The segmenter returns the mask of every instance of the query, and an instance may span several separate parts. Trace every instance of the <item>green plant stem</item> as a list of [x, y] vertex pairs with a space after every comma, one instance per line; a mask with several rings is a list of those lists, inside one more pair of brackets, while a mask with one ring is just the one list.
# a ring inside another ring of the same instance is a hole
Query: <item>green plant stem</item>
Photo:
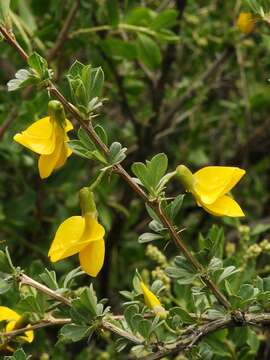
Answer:
[[[175, 244], [189, 261], [197, 272], [200, 274], [200, 278], [211, 291], [221, 305], [228, 310], [231, 308], [230, 303], [218, 288], [216, 284], [210, 279], [202, 265], [198, 261], [196, 258], [186, 246], [181, 237], [177, 232], [175, 228], [163, 211], [158, 201], [150, 201], [146, 193], [141, 188], [132, 178], [120, 164], [113, 166], [113, 171], [122, 177], [123, 179], [136, 194], [155, 211], [163, 225], [165, 226]], [[96, 133], [91, 122], [87, 121], [76, 108], [70, 103], [65, 98], [51, 81], [49, 81], [47, 88], [51, 95], [59, 100], [67, 111], [71, 113], [78, 122], [85, 130], [90, 138], [105, 155], [108, 155], [109, 150]], [[8, 32], [1, 24], [0, 27], [0, 31], [6, 40], [19, 54], [26, 63], [29, 57], [17, 42], [13, 35]]]
[[114, 30], [112, 31], [119, 30], [125, 30], [133, 32], [138, 32], [146, 34], [155, 37], [157, 36], [156, 32], [152, 30], [142, 26], [138, 26], [130, 24], [123, 23], [119, 23], [117, 27], [118, 28], [114, 28], [109, 25], [102, 25], [89, 28], [85, 28], [79, 29], [75, 31], [70, 34], [70, 37], [73, 38], [80, 35], [89, 34], [103, 31], [107, 31]]
[[266, 313], [260, 314], [245, 314], [245, 318], [241, 321], [238, 322], [231, 318], [227, 317], [211, 321], [207, 323], [197, 327], [196, 329], [192, 329], [189, 333], [184, 336], [180, 336], [179, 340], [170, 344], [166, 344], [157, 352], [153, 354], [141, 358], [141, 360], [155, 360], [160, 359], [168, 355], [175, 354], [189, 349], [197, 343], [204, 337], [216, 331], [227, 328], [231, 328], [247, 326], [268, 325], [270, 324], [270, 314]]

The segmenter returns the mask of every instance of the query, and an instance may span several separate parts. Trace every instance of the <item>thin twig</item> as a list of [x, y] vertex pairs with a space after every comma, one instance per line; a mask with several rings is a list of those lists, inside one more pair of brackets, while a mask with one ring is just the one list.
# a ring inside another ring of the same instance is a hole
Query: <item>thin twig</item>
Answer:
[[29, 325], [25, 327], [11, 331], [1, 333], [1, 336], [5, 337], [10, 338], [10, 339], [14, 337], [22, 334], [28, 331], [40, 329], [46, 327], [55, 326], [60, 325], [60, 326], [71, 323], [73, 321], [69, 318], [58, 318], [50, 317], [47, 319], [45, 319], [35, 324]]
[[27, 285], [36, 289], [52, 298], [56, 299], [56, 300], [69, 306], [71, 305], [71, 301], [65, 297], [59, 294], [42, 284], [33, 279], [28, 276], [24, 274], [20, 274], [18, 278], [20, 285]]
[[80, 0], [76, 0], [71, 8], [66, 19], [53, 48], [49, 51], [48, 56], [47, 55], [48, 62], [52, 61], [57, 55], [60, 51], [64, 45], [68, 37], [70, 27], [75, 17], [80, 5]]
[[[68, 298], [59, 294], [55, 291], [40, 283], [25, 274], [20, 274], [17, 279], [21, 285], [27, 285], [34, 288], [52, 298], [66, 305], [71, 306], [71, 299]], [[108, 320], [102, 318], [100, 327], [120, 336], [125, 338], [130, 341], [136, 344], [143, 344], [144, 340], [121, 328], [113, 324]], [[38, 324], [32, 326], [36, 329], [48, 326], [58, 325], [63, 325], [71, 322], [70, 319], [61, 319], [60, 318], [58, 322], [54, 322], [54, 318], [49, 318], [44, 320]], [[26, 331], [31, 330], [31, 326], [27, 326], [29, 327], [24, 328], [24, 331], [22, 329], [18, 329], [19, 333], [13, 333], [18, 334]], [[61, 324], [61, 320], [63, 323]]]
[[229, 328], [241, 327], [245, 326], [268, 325], [270, 324], [270, 314], [266, 313], [261, 314], [245, 314], [245, 318], [243, 322], [239, 321], [239, 322], [231, 318], [222, 318], [208, 323], [198, 327], [193, 330], [193, 335], [189, 334], [183, 337], [180, 337], [180, 339], [174, 343], [165, 345], [163, 349], [153, 354], [141, 358], [141, 360], [155, 360], [160, 359], [166, 356], [185, 351], [189, 349], [201, 340], [201, 339], [209, 334], [222, 329]]

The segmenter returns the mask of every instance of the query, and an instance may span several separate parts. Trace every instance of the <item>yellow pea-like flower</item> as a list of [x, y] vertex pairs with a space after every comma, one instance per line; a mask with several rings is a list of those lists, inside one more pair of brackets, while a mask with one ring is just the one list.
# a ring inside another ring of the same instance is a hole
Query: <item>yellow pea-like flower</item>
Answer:
[[49, 116], [43, 118], [35, 122], [24, 131], [15, 135], [14, 140], [27, 148], [40, 155], [38, 163], [39, 173], [42, 179], [49, 177], [53, 171], [63, 166], [68, 158], [72, 153], [71, 149], [67, 146], [67, 142], [69, 139], [67, 133], [74, 128], [70, 121], [66, 119], [62, 104], [57, 101], [53, 100], [49, 102], [48, 107]]
[[91, 276], [96, 277], [103, 266], [105, 253], [105, 244], [104, 240], [105, 230], [103, 226], [97, 222], [96, 211], [92, 192], [89, 192], [88, 188], [83, 188], [80, 192], [80, 196], [82, 212], [82, 216], [73, 216], [65, 220], [59, 227], [52, 242], [48, 255], [53, 263], [66, 258], [78, 253], [81, 267], [85, 272]]
[[167, 317], [167, 313], [166, 311], [161, 304], [159, 300], [154, 293], [149, 290], [145, 284], [141, 281], [140, 283], [144, 298], [145, 303], [148, 308], [154, 311], [155, 314], [161, 318], [165, 319]]
[[241, 208], [236, 201], [227, 194], [240, 180], [246, 171], [237, 167], [213, 166], [204, 167], [192, 175], [191, 171], [186, 166], [181, 165], [177, 167], [177, 174], [183, 185], [187, 191], [192, 193], [196, 200], [198, 205], [204, 208], [204, 210], [213, 215], [218, 216], [240, 217], [245, 216]]
[[[0, 306], [0, 322], [5, 321], [7, 322], [6, 329], [7, 332], [24, 327], [22, 323], [23, 323], [23, 317], [13, 310], [9, 308], [4, 306]], [[34, 334], [32, 330], [31, 330], [24, 332], [24, 335], [20, 336], [20, 338], [27, 342], [31, 343], [32, 342], [34, 338]]]
[[249, 12], [241, 12], [238, 17], [237, 22], [238, 29], [243, 33], [247, 35], [252, 33], [254, 31], [256, 24], [256, 20], [253, 14]]

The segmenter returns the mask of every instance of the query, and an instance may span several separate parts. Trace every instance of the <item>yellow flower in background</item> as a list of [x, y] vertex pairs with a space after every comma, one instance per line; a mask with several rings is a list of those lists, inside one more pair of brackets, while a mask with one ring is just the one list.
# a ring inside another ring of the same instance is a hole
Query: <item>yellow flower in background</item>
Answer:
[[140, 283], [144, 298], [145, 303], [148, 308], [154, 311], [155, 314], [161, 318], [165, 319], [167, 317], [167, 313], [154, 293], [149, 290], [145, 284], [141, 281]]
[[79, 253], [79, 258], [81, 267], [85, 272], [91, 276], [96, 277], [103, 266], [105, 253], [105, 244], [104, 239], [105, 231], [103, 226], [99, 224], [96, 218], [97, 216], [93, 197], [93, 193], [86, 188], [80, 190], [80, 196], [82, 212], [82, 216], [73, 216], [65, 220], [59, 227], [49, 250], [48, 256], [53, 263]]
[[256, 24], [256, 20], [253, 14], [249, 12], [241, 12], [238, 17], [237, 22], [238, 29], [243, 33], [247, 35], [252, 33], [254, 31]]
[[24, 131], [15, 135], [14, 140], [25, 147], [40, 155], [38, 163], [39, 173], [42, 179], [49, 177], [53, 171], [63, 166], [68, 158], [72, 153], [71, 149], [67, 146], [68, 137], [67, 133], [74, 128], [70, 121], [66, 119], [63, 107], [61, 103], [53, 100], [49, 102], [48, 107], [49, 116], [43, 118], [35, 122]]
[[[24, 322], [23, 316], [20, 315], [13, 310], [9, 308], [4, 306], [0, 306], [0, 322], [4, 321], [7, 322], [6, 329], [7, 332], [24, 327], [23, 321]], [[24, 332], [24, 335], [20, 336], [20, 338], [27, 342], [31, 343], [32, 342], [34, 338], [34, 334], [32, 330], [31, 330]]]
[[211, 166], [205, 167], [193, 174], [191, 172], [186, 166], [181, 165], [177, 167], [177, 174], [186, 190], [193, 194], [199, 206], [203, 207], [206, 211], [213, 215], [218, 216], [240, 217], [245, 216], [241, 208], [236, 201], [226, 194], [238, 183], [245, 173], [245, 170], [235, 167]]

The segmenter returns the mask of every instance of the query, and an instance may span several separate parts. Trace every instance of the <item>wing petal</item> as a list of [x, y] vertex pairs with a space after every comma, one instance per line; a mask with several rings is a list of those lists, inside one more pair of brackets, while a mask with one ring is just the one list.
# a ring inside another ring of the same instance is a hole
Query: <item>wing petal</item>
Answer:
[[213, 215], [218, 216], [241, 217], [245, 216], [245, 215], [242, 210], [238, 203], [233, 199], [230, 197], [226, 195], [224, 195], [216, 200], [213, 204], [205, 204], [201, 203], [201, 206], [208, 212]]
[[96, 277], [100, 271], [102, 267], [104, 262], [105, 250], [105, 244], [104, 239], [100, 239], [102, 240], [94, 241], [92, 242], [79, 252], [79, 258], [81, 267], [87, 274], [91, 276]]

